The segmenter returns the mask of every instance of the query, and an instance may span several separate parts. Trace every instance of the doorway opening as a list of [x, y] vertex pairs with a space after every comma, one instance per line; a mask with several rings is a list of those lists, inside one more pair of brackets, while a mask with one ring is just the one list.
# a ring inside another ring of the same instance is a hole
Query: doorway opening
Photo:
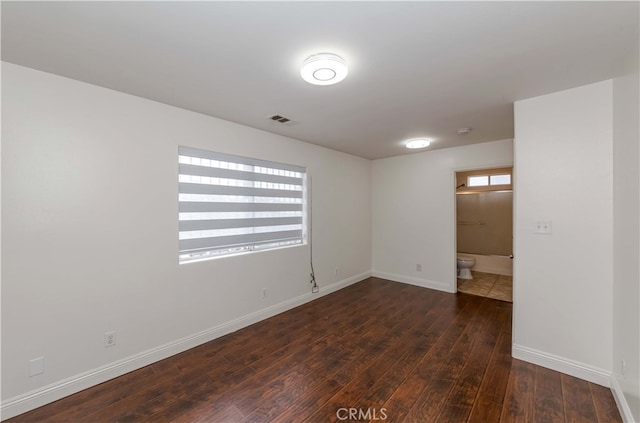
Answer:
[[513, 167], [508, 167], [456, 172], [456, 229], [457, 279], [458, 292], [462, 292], [511, 302], [513, 297], [513, 188]]

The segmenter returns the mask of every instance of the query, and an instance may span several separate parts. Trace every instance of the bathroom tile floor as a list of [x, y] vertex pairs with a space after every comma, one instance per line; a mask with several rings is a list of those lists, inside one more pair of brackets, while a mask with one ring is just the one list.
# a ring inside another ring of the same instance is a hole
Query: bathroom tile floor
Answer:
[[508, 276], [472, 271], [473, 276], [473, 280], [462, 279], [458, 279], [458, 292], [460, 292], [510, 302], [512, 302], [512, 276]]

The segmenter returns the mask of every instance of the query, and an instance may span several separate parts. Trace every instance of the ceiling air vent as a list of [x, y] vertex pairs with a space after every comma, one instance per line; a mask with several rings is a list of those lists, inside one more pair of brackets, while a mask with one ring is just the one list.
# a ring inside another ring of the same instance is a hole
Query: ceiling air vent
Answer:
[[293, 121], [289, 118], [286, 117], [279, 114], [276, 114], [266, 117], [273, 122], [289, 126], [296, 124], [297, 122]]

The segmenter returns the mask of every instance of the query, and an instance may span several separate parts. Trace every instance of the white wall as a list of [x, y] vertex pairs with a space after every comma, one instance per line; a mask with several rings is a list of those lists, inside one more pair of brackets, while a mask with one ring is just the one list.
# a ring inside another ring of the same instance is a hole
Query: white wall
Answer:
[[628, 408], [627, 413], [632, 415], [634, 421], [640, 421], [640, 222], [640, 150], [639, 117], [640, 113], [638, 101], [639, 91], [638, 72], [613, 80], [613, 133], [614, 187], [613, 302], [613, 357], [614, 387], [619, 388], [618, 397], [623, 396]]
[[[182, 145], [306, 166], [313, 180], [314, 256], [321, 293], [367, 277], [371, 268], [370, 161], [151, 101], [10, 64], [3, 64], [2, 83], [2, 389], [4, 418], [172, 354], [310, 299], [308, 245], [182, 265], [177, 264], [177, 147]], [[28, 359], [45, 356], [45, 373], [29, 378]], [[103, 348], [103, 333], [117, 330], [117, 347]], [[262, 288], [268, 288], [267, 299], [261, 299]]]
[[[612, 81], [599, 83], [521, 101], [515, 102], [515, 169], [514, 322], [513, 356], [608, 386], [612, 364], [613, 220]], [[533, 234], [535, 221], [552, 221], [552, 235]]]
[[[373, 246], [372, 250], [373, 274], [394, 280], [451, 292], [456, 292], [455, 171], [508, 166], [513, 164], [512, 140], [501, 140], [492, 142], [426, 152], [377, 160], [373, 162], [372, 173]], [[416, 271], [416, 264], [422, 265], [422, 271]]]

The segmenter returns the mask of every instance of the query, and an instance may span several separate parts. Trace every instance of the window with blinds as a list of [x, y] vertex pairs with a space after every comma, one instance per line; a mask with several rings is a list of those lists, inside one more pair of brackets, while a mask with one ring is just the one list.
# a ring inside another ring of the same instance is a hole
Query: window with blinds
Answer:
[[260, 250], [276, 248], [304, 243], [306, 232], [306, 169], [302, 167], [277, 163], [179, 146], [179, 261], [184, 262]]

